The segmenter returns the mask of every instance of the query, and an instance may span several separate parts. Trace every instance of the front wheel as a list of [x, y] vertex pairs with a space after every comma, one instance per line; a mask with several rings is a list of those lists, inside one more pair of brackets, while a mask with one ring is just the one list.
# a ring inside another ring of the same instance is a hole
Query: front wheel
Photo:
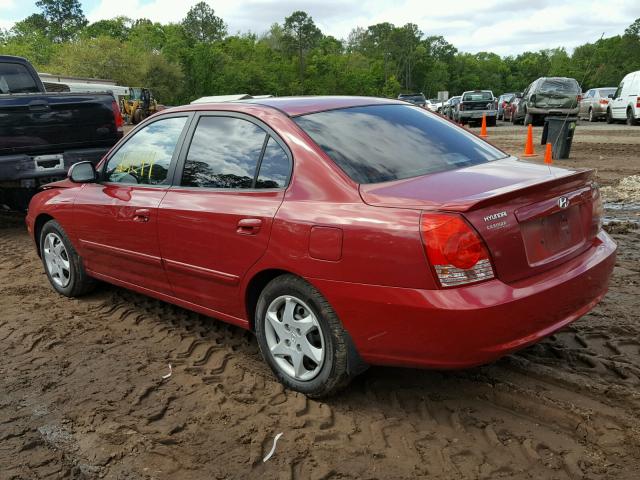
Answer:
[[339, 320], [328, 302], [316, 289], [301, 278], [291, 275], [283, 275], [271, 281], [263, 290], [256, 305], [255, 328], [259, 346], [265, 360], [279, 381], [287, 387], [313, 398], [325, 397], [335, 393], [347, 385], [362, 364]]
[[50, 220], [43, 227], [40, 234], [40, 252], [45, 271], [52, 286], [57, 292], [68, 297], [75, 297], [86, 293], [93, 289], [95, 282], [86, 274], [81, 259], [60, 224], [54, 220]]

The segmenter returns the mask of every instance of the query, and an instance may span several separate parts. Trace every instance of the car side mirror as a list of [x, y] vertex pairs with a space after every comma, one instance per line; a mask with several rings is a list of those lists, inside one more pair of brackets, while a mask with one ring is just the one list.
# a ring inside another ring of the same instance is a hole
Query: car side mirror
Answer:
[[613, 99], [614, 97], [615, 99], [615, 94], [611, 93], [613, 94], [609, 94], [608, 97], [609, 98]]
[[97, 173], [93, 164], [89, 161], [84, 161], [73, 164], [69, 169], [68, 173], [68, 177], [72, 182], [77, 183], [95, 183], [97, 180]]

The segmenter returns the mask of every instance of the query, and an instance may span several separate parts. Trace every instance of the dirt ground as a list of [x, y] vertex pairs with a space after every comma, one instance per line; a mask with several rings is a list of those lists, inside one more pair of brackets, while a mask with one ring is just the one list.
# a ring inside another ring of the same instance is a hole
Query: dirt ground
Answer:
[[[607, 227], [619, 245], [619, 256], [609, 294], [595, 310], [561, 332], [532, 347], [487, 366], [466, 371], [442, 372], [371, 367], [344, 393], [327, 401], [314, 401], [283, 389], [261, 360], [254, 337], [239, 329], [107, 284], [85, 298], [71, 300], [55, 294], [49, 285], [19, 215], [0, 215], [0, 373], [0, 479], [74, 478], [145, 479], [290, 479], [479, 479], [637, 479], [640, 466], [640, 235], [636, 203], [616, 203], [610, 198]], [[560, 165], [597, 167], [601, 182], [614, 190], [621, 180], [639, 172], [640, 127], [579, 125], [571, 158]], [[524, 128], [501, 125], [490, 130], [490, 140], [514, 154], [524, 147]], [[283, 432], [272, 459], [262, 462], [279, 432]]]

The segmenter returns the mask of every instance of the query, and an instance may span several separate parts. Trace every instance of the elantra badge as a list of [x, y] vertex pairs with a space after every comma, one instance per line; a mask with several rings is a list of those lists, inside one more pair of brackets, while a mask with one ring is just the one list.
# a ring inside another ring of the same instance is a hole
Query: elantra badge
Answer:
[[558, 199], [558, 206], [563, 209], [566, 209], [569, 205], [569, 199], [566, 197], [563, 196]]

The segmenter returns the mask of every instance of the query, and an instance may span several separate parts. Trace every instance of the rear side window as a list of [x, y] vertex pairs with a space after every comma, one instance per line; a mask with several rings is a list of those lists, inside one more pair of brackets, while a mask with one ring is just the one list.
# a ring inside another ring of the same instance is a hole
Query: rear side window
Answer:
[[186, 157], [181, 185], [191, 187], [243, 189], [256, 188], [282, 188], [287, 184], [290, 168], [289, 158], [281, 146], [263, 129], [257, 125], [244, 119], [224, 116], [202, 116], [199, 121]]
[[408, 105], [379, 105], [341, 109], [304, 115], [293, 119], [351, 179], [358, 183], [377, 183], [412, 177], [479, 164], [506, 157], [505, 153], [445, 120], [420, 108]]
[[25, 66], [15, 63], [0, 63], [0, 93], [4, 94], [17, 93], [35, 93], [39, 92], [38, 86]]
[[128, 184], [161, 185], [169, 183], [168, 172], [175, 149], [187, 119], [187, 117], [172, 117], [158, 120], [145, 126], [130, 137], [125, 142], [108, 161], [105, 173], [106, 181], [111, 182]]

